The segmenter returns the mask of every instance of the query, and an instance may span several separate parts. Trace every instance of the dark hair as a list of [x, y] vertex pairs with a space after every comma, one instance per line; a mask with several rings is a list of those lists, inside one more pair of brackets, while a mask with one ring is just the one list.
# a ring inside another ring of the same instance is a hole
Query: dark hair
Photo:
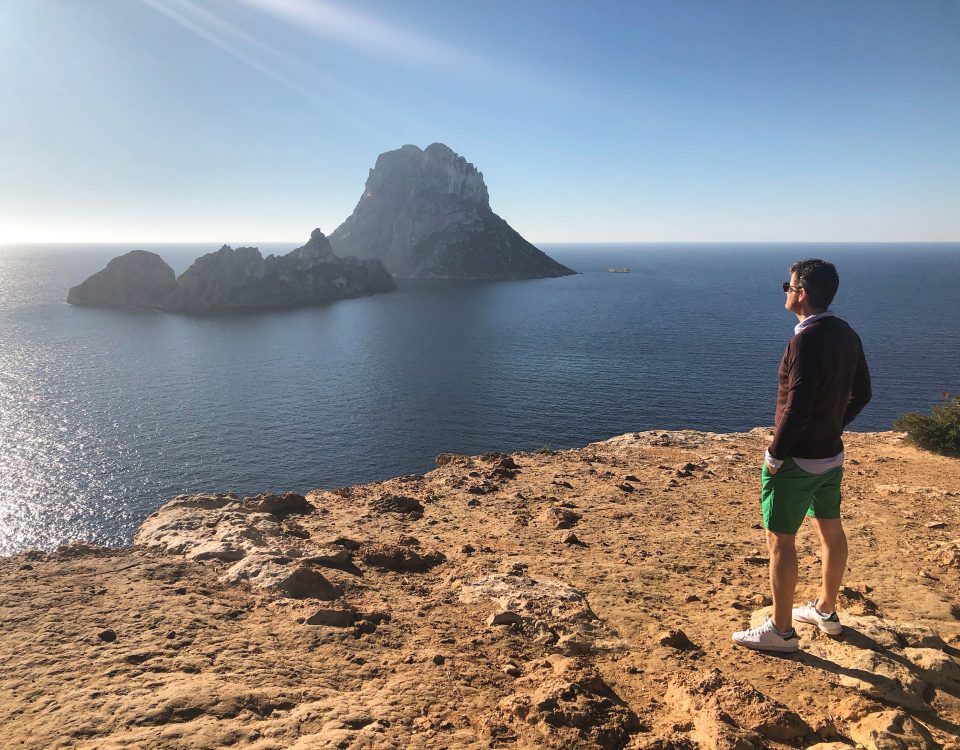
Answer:
[[835, 267], [832, 263], [819, 259], [806, 259], [795, 263], [790, 267], [790, 272], [796, 275], [796, 286], [805, 289], [811, 306], [817, 309], [825, 309], [829, 307], [839, 287], [839, 277]]

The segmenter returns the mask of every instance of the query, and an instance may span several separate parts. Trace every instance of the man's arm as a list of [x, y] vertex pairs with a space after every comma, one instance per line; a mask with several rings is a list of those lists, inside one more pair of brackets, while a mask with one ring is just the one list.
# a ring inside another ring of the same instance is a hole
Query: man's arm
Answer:
[[846, 407], [843, 419], [843, 426], [846, 427], [862, 410], [867, 403], [871, 400], [872, 394], [870, 375], [861, 343], [857, 337], [859, 353], [858, 363], [853, 379], [851, 391], [851, 397]]
[[821, 367], [821, 354], [817, 347], [809, 344], [810, 339], [805, 335], [796, 336], [788, 373], [788, 392], [786, 406], [783, 416], [775, 431], [773, 439], [768, 449], [769, 454], [778, 461], [786, 458], [806, 427], [812, 413], [820, 377]]

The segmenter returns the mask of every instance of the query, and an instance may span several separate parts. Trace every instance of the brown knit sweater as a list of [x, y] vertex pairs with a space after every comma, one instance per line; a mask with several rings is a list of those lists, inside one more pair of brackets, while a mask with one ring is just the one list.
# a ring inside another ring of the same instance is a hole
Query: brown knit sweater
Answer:
[[872, 397], [870, 377], [860, 339], [850, 326], [839, 318], [830, 316], [819, 319], [790, 339], [780, 365], [774, 436], [768, 450], [771, 456], [779, 460], [789, 457], [817, 459], [835, 456], [843, 450], [842, 431], [859, 413]]

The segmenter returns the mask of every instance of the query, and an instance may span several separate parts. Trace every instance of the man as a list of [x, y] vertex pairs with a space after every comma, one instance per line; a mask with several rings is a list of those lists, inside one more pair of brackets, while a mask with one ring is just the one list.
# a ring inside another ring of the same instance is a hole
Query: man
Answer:
[[[790, 281], [783, 284], [787, 307], [799, 320], [780, 364], [774, 436], [766, 452], [762, 472], [761, 505], [770, 558], [770, 577], [774, 613], [760, 626], [732, 634], [735, 643], [752, 649], [781, 652], [796, 652], [800, 645], [792, 621], [814, 624], [828, 634], [837, 635], [843, 630], [836, 612], [836, 602], [847, 559], [847, 543], [840, 519], [840, 489], [844, 457], [841, 433], [871, 399], [870, 378], [860, 339], [850, 326], [828, 309], [840, 284], [834, 264], [817, 259], [799, 261], [791, 267]], [[810, 516], [822, 546], [822, 580], [818, 598], [802, 607], [792, 607], [798, 573], [795, 538], [805, 516]]]

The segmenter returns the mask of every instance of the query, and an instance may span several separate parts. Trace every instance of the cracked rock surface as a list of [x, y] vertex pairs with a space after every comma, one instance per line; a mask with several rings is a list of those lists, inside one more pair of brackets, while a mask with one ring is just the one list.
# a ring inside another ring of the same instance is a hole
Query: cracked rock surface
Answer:
[[[800, 624], [801, 653], [775, 657], [733, 647], [729, 635], [766, 613], [767, 566], [750, 561], [766, 552], [759, 520], [759, 467], [770, 433], [634, 432], [575, 450], [529, 454], [441, 455], [436, 470], [362, 486], [242, 497], [227, 493], [176, 497], [145, 520], [132, 547], [114, 549], [77, 544], [0, 559], [0, 746], [23, 748], [249, 748], [254, 750], [396, 748], [567, 748], [644, 750], [746, 750], [768, 748], [960, 749], [960, 573], [952, 551], [960, 549], [960, 461], [916, 451], [894, 433], [848, 434], [843, 509], [852, 554], [839, 609], [846, 630], [837, 639]], [[815, 534], [805, 526], [798, 535], [799, 603], [815, 596], [819, 572]], [[576, 544], [566, 543], [556, 523], [574, 516]]]

